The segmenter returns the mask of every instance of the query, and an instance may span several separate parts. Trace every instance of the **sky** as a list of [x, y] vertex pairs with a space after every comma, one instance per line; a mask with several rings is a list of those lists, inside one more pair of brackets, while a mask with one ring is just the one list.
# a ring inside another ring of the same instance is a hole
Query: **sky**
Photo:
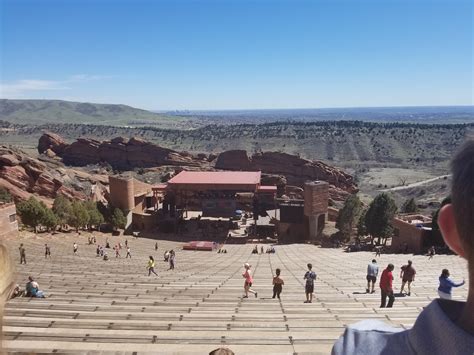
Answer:
[[118, 103], [151, 110], [198, 110], [359, 107], [450, 105], [472, 105], [474, 100], [473, 89], [473, 0], [214, 0], [147, 0], [0, 0], [0, 97], [5, 98], [32, 99], [57, 99], [103, 103]]

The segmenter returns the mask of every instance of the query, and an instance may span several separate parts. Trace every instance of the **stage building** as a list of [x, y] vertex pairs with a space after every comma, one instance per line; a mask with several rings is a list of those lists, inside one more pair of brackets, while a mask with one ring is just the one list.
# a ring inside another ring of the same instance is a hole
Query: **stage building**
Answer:
[[[202, 211], [202, 217], [216, 217], [231, 218], [235, 216], [237, 210], [254, 210], [255, 205], [262, 209], [274, 207], [277, 189], [277, 186], [263, 186], [260, 184], [261, 178], [261, 172], [235, 172], [231, 171], [207, 172], [183, 171], [168, 181], [166, 188], [166, 196], [164, 200], [165, 210], [170, 210], [172, 212], [175, 208], [184, 211]], [[159, 187], [157, 190], [163, 189], [163, 187]]]
[[[250, 238], [259, 237], [258, 222], [262, 216], [267, 221], [263, 238], [268, 237], [268, 229], [273, 226], [273, 232], [270, 237], [278, 236], [280, 241], [290, 243], [308, 241], [315, 241], [320, 238], [328, 215], [329, 183], [321, 181], [306, 182], [303, 191], [304, 199], [284, 198], [277, 198], [277, 187], [261, 185], [261, 172], [212, 171], [208, 172], [194, 171], [182, 171], [165, 183], [153, 186], [141, 182], [131, 177], [116, 176], [110, 178], [110, 204], [121, 209], [127, 214], [127, 229], [132, 230], [157, 230], [164, 233], [174, 233], [177, 237], [187, 234], [205, 238], [210, 236], [215, 241], [228, 237], [229, 233], [235, 230], [235, 225], [246, 230], [241, 236]], [[254, 224], [249, 225], [252, 219]], [[236, 237], [237, 232], [231, 235]]]

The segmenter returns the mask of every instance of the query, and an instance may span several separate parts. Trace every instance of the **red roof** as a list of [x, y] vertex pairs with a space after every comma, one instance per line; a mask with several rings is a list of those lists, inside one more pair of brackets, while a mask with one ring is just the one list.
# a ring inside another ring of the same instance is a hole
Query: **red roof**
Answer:
[[235, 172], [231, 171], [219, 172], [205, 172], [183, 171], [168, 181], [168, 184], [208, 184], [212, 185], [217, 184], [224, 184], [228, 185], [237, 184], [237, 185], [244, 184], [260, 184], [261, 172]]
[[272, 193], [277, 191], [277, 187], [275, 186], [268, 186], [264, 185], [266, 186], [259, 186], [257, 191], [260, 192], [268, 192], [268, 193], [272, 192]]
[[237, 172], [231, 171], [209, 172], [183, 171], [168, 181], [168, 188], [172, 188], [184, 190], [231, 190], [255, 192], [260, 184], [261, 172]]

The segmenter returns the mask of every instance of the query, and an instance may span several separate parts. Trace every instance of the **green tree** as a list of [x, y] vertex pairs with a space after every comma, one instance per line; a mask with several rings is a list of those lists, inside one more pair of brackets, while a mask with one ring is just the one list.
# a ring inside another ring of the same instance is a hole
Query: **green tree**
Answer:
[[67, 224], [71, 218], [72, 212], [72, 205], [70, 201], [64, 196], [62, 195], [58, 195], [55, 199], [54, 201], [52, 210], [57, 217], [58, 219], [58, 224], [60, 224], [62, 228], [63, 226]]
[[68, 221], [68, 224], [75, 228], [78, 232], [79, 228], [83, 228], [88, 225], [89, 221], [89, 215], [83, 203], [79, 201], [73, 201], [72, 204], [72, 212]]
[[361, 212], [362, 208], [362, 204], [358, 196], [354, 194], [349, 196], [346, 200], [343, 207], [339, 212], [336, 221], [336, 228], [340, 230], [346, 241], [350, 238], [353, 229]]
[[365, 236], [368, 234], [367, 229], [365, 222], [366, 217], [367, 209], [363, 209], [361, 213], [358, 220], [357, 227], [357, 235], [360, 236]]
[[89, 216], [89, 227], [95, 226], [98, 227], [104, 222], [104, 217], [99, 210], [96, 202], [92, 201], [86, 201], [84, 204]]
[[111, 222], [114, 229], [119, 229], [117, 228], [123, 229], [125, 228], [127, 220], [122, 210], [118, 208], [114, 208], [111, 218]]
[[8, 191], [8, 190], [2, 187], [0, 189], [0, 203], [8, 203], [13, 201], [13, 199], [11, 195]]
[[56, 231], [55, 230], [59, 223], [59, 220], [52, 210], [44, 206], [44, 210], [43, 215], [41, 221], [41, 225], [45, 226], [48, 230], [52, 231]]
[[418, 209], [416, 202], [414, 198], [409, 198], [411, 199], [408, 199], [403, 203], [401, 207], [401, 211], [404, 213], [415, 213], [419, 210]]
[[380, 244], [382, 237], [386, 241], [393, 233], [391, 222], [394, 216], [397, 211], [397, 207], [393, 198], [388, 193], [381, 193], [375, 197], [375, 199], [370, 204], [365, 217], [365, 224], [367, 228], [367, 232], [374, 238], [378, 238], [377, 244]]
[[17, 207], [18, 214], [20, 215], [22, 223], [33, 228], [35, 233], [37, 233], [37, 228], [42, 222], [44, 218], [46, 208], [44, 204], [40, 203], [35, 197], [31, 196], [27, 201], [23, 201], [18, 204]]

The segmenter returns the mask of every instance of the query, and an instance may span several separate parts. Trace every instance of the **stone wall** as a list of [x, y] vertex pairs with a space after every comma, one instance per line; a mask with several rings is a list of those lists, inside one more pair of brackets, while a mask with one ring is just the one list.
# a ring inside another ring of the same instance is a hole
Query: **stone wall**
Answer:
[[422, 229], [399, 218], [394, 218], [392, 221], [392, 225], [394, 229], [394, 235], [392, 238], [391, 251], [394, 252], [404, 251], [406, 245], [408, 247], [408, 252], [413, 253], [420, 253], [423, 248], [423, 242], [426, 232]]
[[14, 237], [18, 235], [18, 223], [16, 215], [16, 207], [14, 203], [7, 204], [0, 204], [0, 240], [7, 237]]

